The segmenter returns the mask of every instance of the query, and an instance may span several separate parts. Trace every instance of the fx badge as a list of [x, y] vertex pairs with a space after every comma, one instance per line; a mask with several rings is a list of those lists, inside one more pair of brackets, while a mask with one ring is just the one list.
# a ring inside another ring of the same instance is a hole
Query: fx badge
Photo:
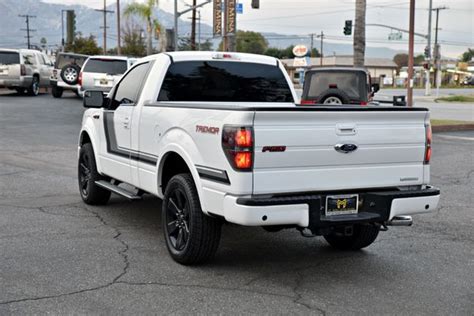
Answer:
[[354, 144], [336, 144], [334, 147], [336, 151], [341, 152], [339, 153], [344, 153], [346, 154], [354, 151], [357, 150], [358, 146]]

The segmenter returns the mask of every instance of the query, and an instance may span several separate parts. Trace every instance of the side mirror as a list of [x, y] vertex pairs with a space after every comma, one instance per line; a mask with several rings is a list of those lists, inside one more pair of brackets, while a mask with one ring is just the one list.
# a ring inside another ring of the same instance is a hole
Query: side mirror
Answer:
[[372, 83], [372, 92], [375, 93], [379, 91], [380, 89], [380, 85], [378, 83], [374, 83], [373, 85]]
[[86, 108], [99, 108], [103, 107], [105, 103], [104, 100], [104, 95], [102, 91], [94, 90], [86, 90], [84, 94], [83, 105]]

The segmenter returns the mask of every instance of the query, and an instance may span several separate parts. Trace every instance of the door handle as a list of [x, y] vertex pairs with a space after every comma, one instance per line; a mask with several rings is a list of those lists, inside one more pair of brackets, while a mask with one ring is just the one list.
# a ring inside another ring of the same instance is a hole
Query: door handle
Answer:
[[125, 129], [129, 129], [129, 118], [127, 117], [125, 117], [122, 122], [123, 126]]

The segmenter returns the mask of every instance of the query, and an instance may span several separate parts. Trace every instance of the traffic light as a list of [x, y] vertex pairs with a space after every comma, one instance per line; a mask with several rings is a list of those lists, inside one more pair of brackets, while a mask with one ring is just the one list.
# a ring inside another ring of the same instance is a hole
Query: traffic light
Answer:
[[75, 35], [76, 31], [76, 18], [75, 11], [73, 10], [67, 10], [66, 13], [67, 13], [66, 18], [66, 25], [67, 27], [66, 32], [67, 38], [66, 43], [71, 44], [74, 42]]
[[431, 57], [430, 54], [430, 47], [428, 46], [426, 46], [424, 50], [424, 54], [425, 58], [429, 59]]
[[346, 20], [345, 23], [344, 31], [344, 35], [351, 35], [352, 33], [352, 20]]
[[251, 5], [252, 8], [255, 9], [259, 9], [259, 0], [252, 0]]

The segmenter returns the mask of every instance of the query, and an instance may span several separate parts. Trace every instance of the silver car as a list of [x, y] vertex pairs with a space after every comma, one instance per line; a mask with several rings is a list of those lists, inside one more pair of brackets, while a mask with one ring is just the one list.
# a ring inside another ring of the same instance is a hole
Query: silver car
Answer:
[[90, 56], [85, 62], [79, 75], [79, 93], [82, 97], [85, 90], [100, 90], [104, 92], [109, 92], [116, 82], [118, 82], [122, 76], [133, 64], [138, 59], [121, 56]]
[[49, 86], [50, 80], [50, 76], [52, 75], [53, 65], [48, 56], [39, 51], [24, 49], [0, 49], [0, 88], [7, 88], [16, 91], [21, 94], [26, 93], [33, 96], [38, 95], [40, 87], [45, 87]]

